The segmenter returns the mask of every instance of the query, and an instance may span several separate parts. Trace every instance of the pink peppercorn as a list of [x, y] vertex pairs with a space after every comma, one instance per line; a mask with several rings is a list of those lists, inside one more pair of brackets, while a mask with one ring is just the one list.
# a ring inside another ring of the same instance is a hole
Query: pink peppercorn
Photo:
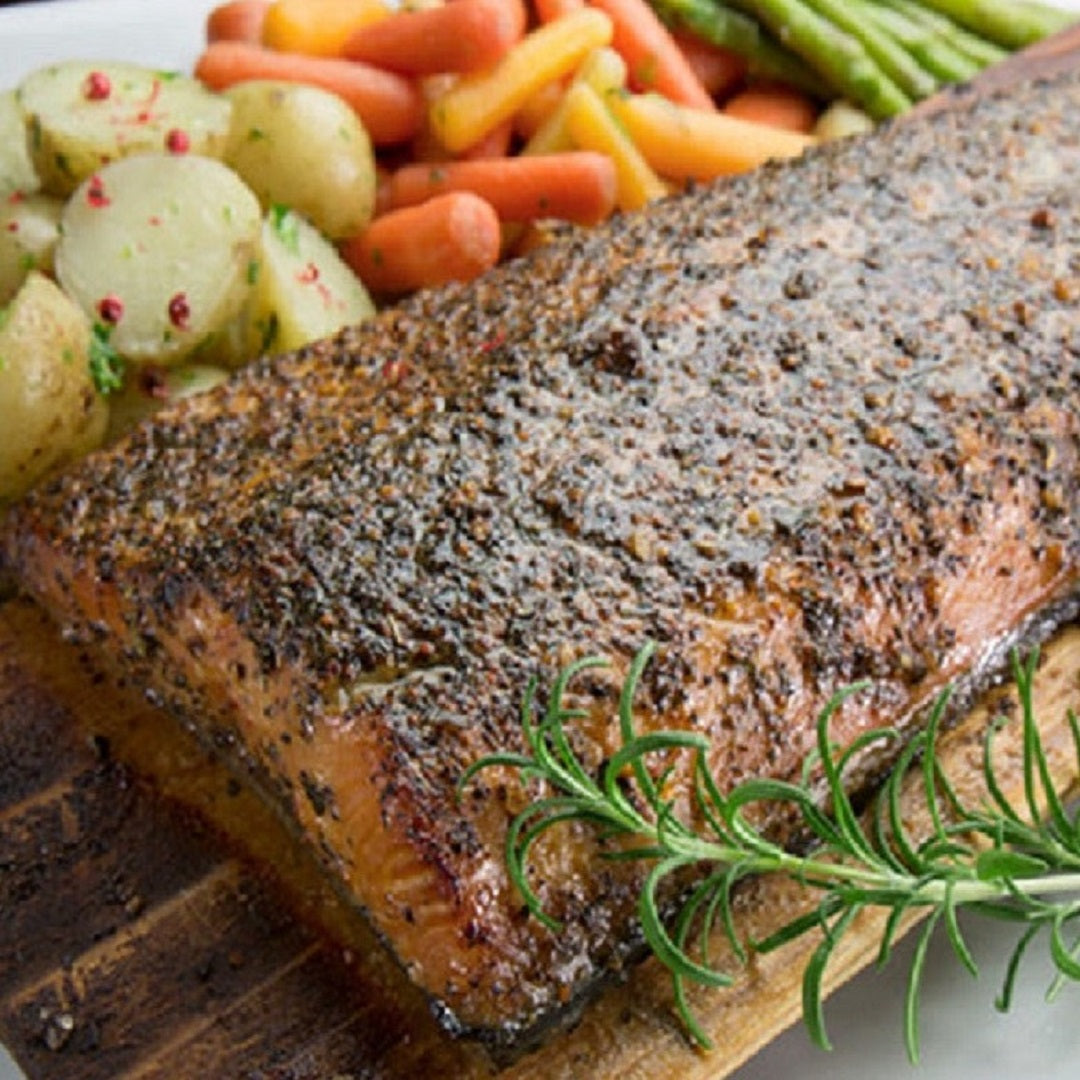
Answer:
[[190, 139], [187, 133], [181, 129], [171, 129], [167, 134], [165, 140], [166, 149], [171, 153], [176, 154], [183, 154], [188, 152], [190, 148]]
[[181, 330], [187, 329], [190, 317], [190, 306], [185, 293], [179, 292], [170, 299], [168, 306], [168, 316], [173, 326]]
[[106, 195], [103, 183], [99, 176], [95, 175], [89, 179], [87, 186], [86, 195], [87, 203], [94, 208], [103, 208], [111, 205], [111, 199]]
[[110, 325], [115, 325], [120, 321], [124, 310], [122, 301], [114, 294], [108, 294], [99, 301], [97, 307], [98, 314], [103, 322]]
[[87, 76], [83, 87], [85, 99], [98, 101], [110, 98], [112, 88], [110, 78], [102, 71], [92, 71]]

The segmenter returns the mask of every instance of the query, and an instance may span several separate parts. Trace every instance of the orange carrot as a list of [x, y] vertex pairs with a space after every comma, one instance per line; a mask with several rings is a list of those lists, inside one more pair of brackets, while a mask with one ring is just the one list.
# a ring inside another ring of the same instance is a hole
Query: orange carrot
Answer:
[[566, 14], [576, 11], [585, 6], [585, 0], [533, 0], [533, 5], [539, 22], [547, 23]]
[[455, 155], [450, 153], [427, 124], [409, 144], [409, 153], [411, 161], [428, 164], [438, 164], [458, 159], [471, 160], [506, 156], [509, 151], [514, 132], [512, 121], [507, 120], [491, 130], [476, 142]]
[[418, 11], [401, 11], [384, 20], [358, 29], [345, 44], [344, 55], [404, 74], [417, 75], [481, 70], [494, 64], [524, 34], [526, 18], [523, 0], [457, 0], [440, 7]]
[[347, 39], [359, 28], [390, 17], [393, 9], [381, 0], [273, 0], [265, 19], [262, 36], [262, 44], [279, 51], [300, 53], [313, 56], [340, 57]]
[[467, 192], [449, 192], [415, 206], [393, 210], [374, 220], [364, 231], [341, 246], [342, 256], [369, 289], [380, 294], [401, 293], [454, 281], [468, 281], [494, 266], [499, 259], [501, 240], [500, 224], [494, 208], [482, 198]]
[[380, 162], [376, 161], [376, 191], [374, 211], [374, 216], [381, 216], [390, 210], [390, 183], [392, 176], [392, 171]]
[[762, 83], [747, 88], [725, 102], [723, 111], [730, 116], [790, 131], [806, 134], [813, 130], [817, 117], [817, 109], [813, 101], [799, 91], [784, 85]]
[[210, 11], [206, 21], [206, 38], [208, 42], [225, 40], [260, 43], [265, 16], [270, 6], [270, 0], [229, 0]]
[[747, 75], [747, 62], [742, 56], [728, 49], [713, 45], [692, 34], [675, 32], [674, 39], [707, 92], [715, 99], [728, 97]]
[[613, 48], [623, 56], [627, 64], [632, 88], [640, 90], [653, 90], [677, 103], [705, 110], [714, 110], [716, 105], [676, 43], [669, 30], [664, 26], [646, 0], [591, 0], [592, 5], [608, 14], [614, 26]]
[[506, 120], [460, 154], [460, 158], [464, 160], [481, 160], [504, 157], [508, 154], [514, 133], [514, 125], [512, 120]]
[[424, 103], [420, 92], [414, 83], [396, 74], [353, 61], [278, 52], [245, 42], [220, 41], [208, 45], [197, 62], [194, 74], [211, 89], [223, 90], [239, 82], [255, 79], [274, 79], [315, 85], [338, 94], [355, 110], [375, 144], [383, 145], [405, 141], [421, 129], [424, 118]]
[[501, 220], [518, 222], [552, 218], [593, 225], [607, 218], [614, 209], [617, 189], [615, 168], [611, 160], [603, 154], [585, 151], [572, 151], [564, 153], [472, 161], [456, 161], [437, 166], [411, 165], [398, 169], [390, 182], [390, 200], [393, 207], [414, 205], [445, 191], [470, 191], [488, 200], [495, 208]]

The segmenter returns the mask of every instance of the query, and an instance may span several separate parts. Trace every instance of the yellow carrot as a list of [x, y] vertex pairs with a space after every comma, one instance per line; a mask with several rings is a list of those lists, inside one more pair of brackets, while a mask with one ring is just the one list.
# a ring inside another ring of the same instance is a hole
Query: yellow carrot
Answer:
[[345, 43], [354, 32], [361, 27], [387, 18], [394, 10], [380, 0], [274, 0], [267, 11], [262, 28], [262, 44], [279, 51], [300, 53], [311, 56], [337, 57], [342, 55]]
[[813, 137], [743, 120], [716, 112], [709, 112], [675, 104], [655, 94], [640, 95], [612, 95], [609, 100], [610, 108], [651, 167], [662, 176], [677, 180], [706, 180], [755, 168], [770, 159], [798, 156], [817, 141]]
[[611, 20], [599, 10], [585, 8], [533, 30], [508, 51], [490, 71], [465, 77], [432, 104], [429, 116], [430, 126], [445, 147], [454, 154], [476, 143], [493, 128], [511, 117], [544, 85], [573, 71], [589, 52], [610, 42], [613, 30]]
[[616, 199], [618, 207], [624, 211], [638, 210], [651, 201], [666, 196], [668, 190], [615, 119], [597, 92], [587, 83], [582, 82], [571, 87], [566, 96], [566, 127], [572, 141], [579, 149], [596, 151], [608, 156], [614, 163], [616, 175]]
[[[604, 99], [609, 94], [623, 89], [626, 83], [627, 67], [623, 58], [610, 47], [603, 47], [592, 51], [583, 61], [573, 79], [571, 85], [582, 83], [590, 86]], [[522, 149], [523, 154], [548, 154], [570, 149], [572, 142], [566, 127], [566, 96], [564, 91], [562, 99], [531, 137]]]

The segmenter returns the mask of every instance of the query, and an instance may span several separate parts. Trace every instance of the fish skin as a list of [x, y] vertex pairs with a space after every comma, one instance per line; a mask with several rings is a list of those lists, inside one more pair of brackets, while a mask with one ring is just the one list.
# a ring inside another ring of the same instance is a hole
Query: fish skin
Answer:
[[[925, 705], [950, 681], [971, 688], [994, 672], [1011, 645], [1045, 636], [1077, 613], [1080, 455], [1080, 82], [1074, 75], [808, 155], [662, 204], [589, 233], [576, 232], [472, 285], [424, 294], [333, 340], [255, 365], [222, 389], [172, 409], [25, 500], [5, 523], [4, 552], [18, 579], [108, 670], [137, 685], [254, 783], [372, 923], [451, 1029], [508, 1045], [531, 1036], [633, 955], [640, 866], [602, 862], [597, 837], [575, 825], [537, 847], [533, 885], [564, 930], [554, 935], [528, 916], [507, 880], [501, 846], [509, 818], [533, 799], [507, 771], [486, 773], [458, 799], [456, 781], [483, 754], [520, 747], [519, 710], [526, 682], [586, 653], [612, 659], [578, 683], [585, 716], [572, 726], [576, 750], [596, 769], [618, 744], [615, 695], [632, 654], [649, 638], [661, 646], [641, 685], [639, 727], [701, 730], [722, 788], [759, 773], [793, 779], [813, 742], [816, 713], [838, 688], [867, 677], [874, 688], [845, 706], [833, 731], [840, 742], [887, 722], [911, 734]], [[881, 756], [860, 762], [856, 783], [882, 766]], [[672, 788], [684, 800], [687, 781], [681, 766]]]

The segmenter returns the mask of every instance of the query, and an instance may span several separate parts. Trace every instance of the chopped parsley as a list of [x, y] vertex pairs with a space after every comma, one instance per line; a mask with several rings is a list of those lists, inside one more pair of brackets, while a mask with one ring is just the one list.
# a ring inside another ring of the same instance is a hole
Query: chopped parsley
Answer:
[[269, 214], [270, 224], [275, 234], [287, 251], [294, 255], [299, 255], [299, 233], [298, 220], [289, 208], [280, 204], [274, 204], [270, 207]]
[[109, 340], [111, 328], [96, 322], [92, 329], [89, 353], [89, 370], [96, 389], [104, 396], [120, 390], [123, 384], [124, 362]]

